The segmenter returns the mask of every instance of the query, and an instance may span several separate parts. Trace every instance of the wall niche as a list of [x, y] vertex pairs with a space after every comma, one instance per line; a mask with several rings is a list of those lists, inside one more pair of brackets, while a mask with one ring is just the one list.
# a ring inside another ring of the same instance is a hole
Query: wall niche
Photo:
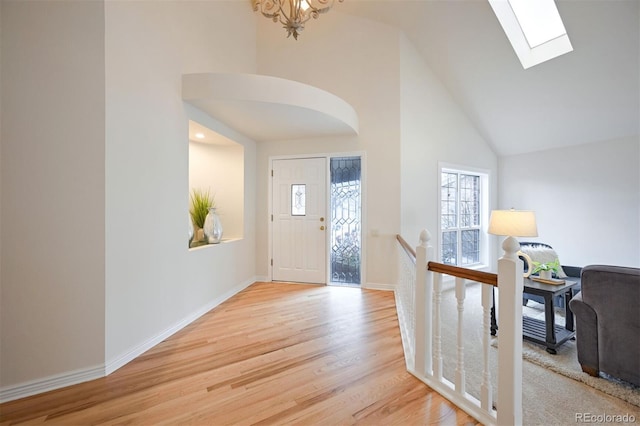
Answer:
[[[223, 227], [222, 243], [243, 238], [244, 221], [244, 146], [224, 136], [193, 120], [189, 120], [189, 202], [188, 209], [191, 209], [191, 195], [194, 189], [202, 191], [209, 191], [211, 195], [215, 197], [215, 205]], [[206, 242], [198, 242], [194, 240], [190, 243], [190, 248], [209, 246]]]

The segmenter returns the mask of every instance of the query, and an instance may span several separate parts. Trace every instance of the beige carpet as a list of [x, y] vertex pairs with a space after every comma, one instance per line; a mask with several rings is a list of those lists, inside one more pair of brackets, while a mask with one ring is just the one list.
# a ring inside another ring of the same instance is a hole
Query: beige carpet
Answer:
[[[576, 424], [580, 418], [584, 419], [588, 416], [609, 416], [624, 415], [633, 416], [636, 422], [640, 424], [640, 390], [624, 383], [604, 378], [593, 378], [581, 372], [576, 355], [575, 342], [571, 341], [560, 347], [557, 355], [548, 354], [542, 346], [523, 341], [523, 419], [525, 425], [563, 425]], [[467, 286], [464, 315], [466, 391], [478, 398], [481, 381], [482, 345], [482, 309], [480, 303], [480, 285], [474, 283]], [[455, 295], [452, 285], [446, 285], [443, 294], [442, 305], [444, 376], [453, 382], [455, 377], [456, 357], [456, 335], [457, 313]], [[494, 385], [497, 379], [497, 339], [492, 339], [492, 347], [490, 351], [490, 369]], [[531, 316], [543, 315], [542, 306], [529, 301], [530, 305], [525, 310], [525, 314]], [[557, 316], [558, 323], [564, 324], [564, 318]]]
[[[580, 382], [640, 407], [640, 387], [636, 386], [624, 381], [603, 374], [602, 377], [596, 378], [582, 372], [577, 357], [576, 341], [570, 340], [559, 347], [556, 355], [547, 354], [545, 347], [527, 341], [523, 347], [523, 355], [524, 359]], [[544, 306], [530, 301], [524, 310], [525, 315], [544, 318]], [[558, 324], [564, 325], [564, 311], [556, 313], [556, 320]]]

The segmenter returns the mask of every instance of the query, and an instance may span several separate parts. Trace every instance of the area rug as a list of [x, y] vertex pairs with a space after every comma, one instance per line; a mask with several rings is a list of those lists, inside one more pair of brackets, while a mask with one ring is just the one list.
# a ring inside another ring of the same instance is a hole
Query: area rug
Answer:
[[[526, 425], [543, 424], [548, 425], [575, 424], [579, 415], [586, 413], [596, 413], [612, 415], [630, 414], [640, 420], [640, 389], [632, 385], [609, 378], [594, 378], [582, 372], [577, 361], [575, 342], [570, 341], [560, 347], [556, 355], [548, 354], [543, 346], [523, 341], [523, 420]], [[472, 283], [467, 285], [464, 307], [464, 363], [466, 378], [466, 391], [478, 399], [482, 375], [482, 308], [480, 304], [481, 285]], [[453, 382], [457, 362], [456, 349], [457, 307], [453, 285], [445, 285], [442, 297], [442, 309], [443, 372], [446, 378]], [[489, 367], [493, 382], [497, 383], [497, 338], [492, 338], [489, 363]], [[541, 305], [536, 307], [532, 301], [525, 309], [525, 314], [531, 316], [544, 315]], [[564, 325], [564, 319], [558, 314], [557, 322]], [[494, 402], [498, 396], [494, 389]]]
[[[612, 396], [619, 398], [636, 406], [640, 407], [640, 386], [629, 383], [604, 374], [599, 377], [593, 377], [583, 372], [577, 358], [577, 348], [575, 340], [569, 340], [559, 347], [556, 355], [548, 354], [544, 346], [526, 341], [523, 342], [523, 359], [544, 367], [557, 373], [590, 386]], [[528, 306], [523, 309], [525, 315], [542, 318], [544, 317], [544, 305], [529, 301]], [[564, 311], [556, 310], [556, 322], [564, 326]]]

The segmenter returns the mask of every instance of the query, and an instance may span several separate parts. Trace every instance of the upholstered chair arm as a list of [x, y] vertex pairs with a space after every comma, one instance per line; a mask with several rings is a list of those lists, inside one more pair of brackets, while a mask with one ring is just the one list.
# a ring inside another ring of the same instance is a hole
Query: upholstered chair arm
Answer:
[[583, 302], [581, 291], [570, 302], [570, 307], [576, 318], [576, 339], [578, 359], [583, 371], [593, 376], [598, 376], [599, 372], [598, 339], [597, 317], [596, 313], [591, 306]]

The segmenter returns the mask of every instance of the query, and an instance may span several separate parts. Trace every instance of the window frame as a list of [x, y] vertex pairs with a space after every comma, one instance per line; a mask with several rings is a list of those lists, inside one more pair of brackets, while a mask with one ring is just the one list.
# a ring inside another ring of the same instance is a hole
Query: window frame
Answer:
[[553, 12], [554, 16], [550, 19], [559, 19], [562, 24], [565, 33], [549, 40], [544, 43], [531, 47], [516, 15], [511, 5], [508, 0], [488, 0], [490, 5], [494, 12], [524, 69], [529, 68], [573, 51], [573, 48], [561, 17], [553, 0], [544, 0], [548, 5], [548, 11]]
[[[457, 248], [456, 257], [457, 266], [473, 269], [484, 269], [488, 268], [490, 260], [489, 245], [489, 237], [487, 233], [488, 226], [489, 206], [489, 190], [490, 174], [488, 170], [466, 166], [443, 163], [439, 163], [438, 172], [438, 202], [437, 206], [438, 212], [437, 220], [438, 222], [437, 255], [438, 262], [442, 262], [443, 250], [442, 251], [443, 236], [443, 232], [456, 231]], [[461, 227], [459, 221], [460, 215], [459, 176], [462, 175], [479, 176], [479, 209], [480, 217], [478, 226]], [[442, 194], [443, 181], [442, 177], [443, 173], [454, 173], [458, 175], [457, 193], [456, 200], [456, 226], [452, 228], [443, 229], [442, 210], [443, 203]], [[479, 230], [479, 262], [470, 264], [460, 264], [462, 251], [461, 231], [475, 229]]]

